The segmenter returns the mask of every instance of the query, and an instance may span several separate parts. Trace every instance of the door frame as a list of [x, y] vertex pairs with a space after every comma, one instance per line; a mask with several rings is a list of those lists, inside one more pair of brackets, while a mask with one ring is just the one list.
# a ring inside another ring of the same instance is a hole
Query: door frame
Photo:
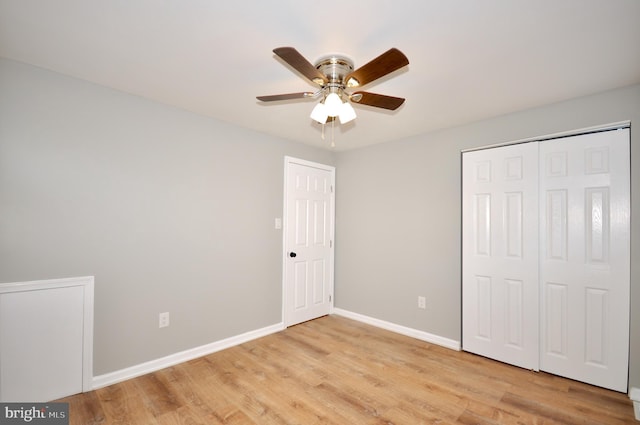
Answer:
[[[626, 120], [617, 122], [578, 129], [565, 131], [515, 140], [504, 142], [463, 149], [460, 152], [460, 165], [462, 162], [462, 154], [469, 152], [494, 148], [499, 147], [531, 142], [538, 142], [565, 137], [577, 136], [590, 133], [612, 130], [623, 128], [631, 128], [631, 120]], [[459, 188], [462, 189], [462, 184]], [[462, 198], [459, 199], [462, 203]]]
[[288, 238], [288, 224], [287, 220], [288, 214], [288, 178], [290, 165], [294, 164], [324, 170], [330, 172], [331, 176], [331, 198], [329, 215], [330, 221], [329, 229], [330, 235], [330, 249], [329, 260], [330, 264], [329, 289], [330, 298], [329, 313], [333, 313], [334, 309], [334, 286], [335, 256], [335, 191], [336, 186], [335, 181], [335, 167], [328, 165], [289, 156], [284, 156], [283, 196], [282, 237], [282, 307], [281, 316], [284, 327], [291, 326], [288, 320], [286, 303], [288, 294], [287, 281], [287, 267], [286, 267], [288, 248], [287, 244]]

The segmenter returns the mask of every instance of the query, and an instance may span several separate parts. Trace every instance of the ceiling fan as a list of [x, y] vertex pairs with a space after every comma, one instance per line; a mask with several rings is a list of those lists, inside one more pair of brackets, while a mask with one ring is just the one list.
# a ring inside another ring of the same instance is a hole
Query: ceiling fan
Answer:
[[320, 87], [316, 92], [302, 92], [263, 96], [257, 96], [258, 100], [265, 102], [289, 100], [308, 98], [322, 98], [312, 111], [311, 118], [319, 123], [334, 122], [337, 117], [343, 124], [356, 118], [356, 114], [350, 102], [391, 110], [395, 110], [405, 102], [404, 98], [395, 97], [363, 91], [348, 92], [347, 90], [356, 89], [374, 81], [409, 64], [407, 57], [398, 49], [392, 48], [354, 71], [353, 61], [343, 56], [337, 55], [324, 56], [314, 66], [293, 47], [280, 47], [273, 50], [276, 55], [309, 80]]

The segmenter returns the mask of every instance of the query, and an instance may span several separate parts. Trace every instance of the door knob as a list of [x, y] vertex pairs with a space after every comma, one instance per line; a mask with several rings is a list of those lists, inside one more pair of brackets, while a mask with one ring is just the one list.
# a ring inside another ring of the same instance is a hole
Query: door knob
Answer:
[[298, 255], [294, 252], [290, 252], [289, 256], [293, 258], [297, 256]]

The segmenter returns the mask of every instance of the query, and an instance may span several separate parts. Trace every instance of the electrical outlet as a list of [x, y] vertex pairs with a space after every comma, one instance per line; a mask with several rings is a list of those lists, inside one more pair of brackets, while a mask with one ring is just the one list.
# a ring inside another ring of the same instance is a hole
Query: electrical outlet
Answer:
[[170, 323], [170, 317], [169, 312], [159, 313], [159, 328], [161, 328], [168, 327]]
[[426, 298], [423, 296], [418, 296], [418, 308], [422, 309], [426, 309]]

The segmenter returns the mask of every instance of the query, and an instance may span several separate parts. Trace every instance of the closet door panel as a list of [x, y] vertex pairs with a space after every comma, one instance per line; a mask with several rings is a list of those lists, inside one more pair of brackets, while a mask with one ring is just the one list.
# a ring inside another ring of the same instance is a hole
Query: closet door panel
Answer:
[[540, 142], [540, 229], [541, 327], [540, 368], [545, 371], [619, 391], [627, 391], [628, 357], [630, 268], [629, 229], [630, 202], [629, 195], [629, 130], [623, 129]]
[[532, 143], [465, 153], [463, 161], [463, 349], [471, 352], [530, 369], [538, 369], [538, 307], [537, 190], [538, 172], [537, 145]]

